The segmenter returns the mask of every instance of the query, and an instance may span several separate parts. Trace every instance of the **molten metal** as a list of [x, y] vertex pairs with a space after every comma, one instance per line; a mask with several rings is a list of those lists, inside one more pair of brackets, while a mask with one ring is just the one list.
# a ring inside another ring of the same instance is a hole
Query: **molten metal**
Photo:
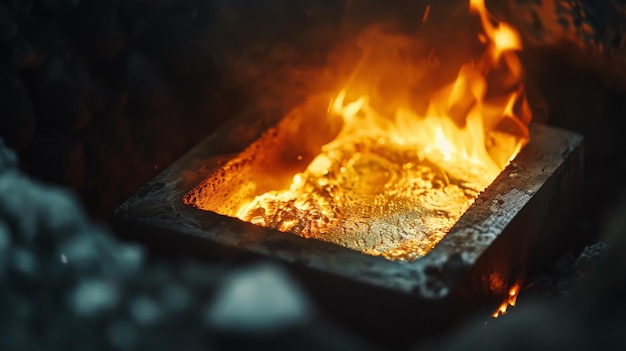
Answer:
[[[483, 56], [462, 66], [455, 80], [432, 94], [425, 108], [416, 108], [412, 93], [420, 82], [416, 76], [415, 62], [401, 54], [407, 41], [395, 37], [390, 40], [379, 40], [383, 34], [375, 29], [367, 31], [360, 39], [363, 56], [347, 83], [330, 103], [327, 113], [318, 123], [331, 125], [341, 121], [340, 129], [332, 141], [322, 143], [316, 154], [293, 153], [299, 137], [315, 131], [305, 130], [296, 117], [287, 118], [198, 187], [216, 189], [226, 182], [231, 189], [221, 193], [213, 192], [210, 199], [197, 194], [203, 193], [196, 188], [184, 198], [186, 204], [282, 231], [331, 242], [367, 253], [394, 259], [411, 260], [424, 255], [441, 240], [477, 197], [517, 154], [528, 140], [528, 125], [532, 116], [524, 94], [522, 67], [515, 51], [522, 49], [520, 38], [513, 28], [491, 18], [482, 0], [470, 0], [470, 9], [480, 15], [483, 31], [478, 37], [485, 46]], [[498, 87], [489, 87], [487, 81], [495, 81]], [[283, 135], [296, 135], [288, 141]]]

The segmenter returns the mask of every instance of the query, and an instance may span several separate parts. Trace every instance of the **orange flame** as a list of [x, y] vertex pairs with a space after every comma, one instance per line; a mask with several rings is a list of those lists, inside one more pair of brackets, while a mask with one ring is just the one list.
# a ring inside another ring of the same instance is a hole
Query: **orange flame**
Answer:
[[[455, 81], [434, 94], [424, 115], [411, 110], [411, 99], [390, 102], [385, 100], [383, 108], [373, 106], [371, 95], [381, 94], [375, 88], [359, 85], [362, 81], [378, 83], [386, 78], [385, 74], [397, 68], [387, 65], [398, 65], [395, 61], [370, 63], [380, 57], [369, 48], [350, 81], [330, 103], [330, 112], [342, 116], [344, 123], [343, 130], [333, 142], [324, 146], [323, 151], [335, 148], [339, 145], [364, 136], [378, 136], [378, 140], [386, 141], [399, 145], [415, 145], [425, 157], [440, 164], [462, 161], [479, 166], [485, 170], [484, 187], [488, 185], [517, 154], [528, 140], [528, 124], [531, 118], [530, 110], [524, 95], [522, 66], [515, 52], [522, 49], [521, 40], [517, 32], [508, 24], [494, 21], [486, 8], [483, 0], [470, 0], [470, 10], [479, 13], [484, 32], [479, 37], [487, 47], [482, 59], [462, 66]], [[487, 78], [492, 73], [501, 75], [514, 86], [513, 91], [489, 102], [486, 97], [488, 91]], [[359, 96], [351, 102], [346, 102], [346, 97], [364, 89], [366, 93]], [[390, 106], [396, 107], [394, 112], [382, 113]], [[464, 109], [466, 113], [460, 117], [453, 115]]]
[[497, 318], [501, 315], [506, 314], [509, 307], [515, 307], [516, 303], [521, 287], [521, 283], [515, 283], [510, 289], [508, 295], [502, 303], [498, 308], [492, 315], [493, 318]]

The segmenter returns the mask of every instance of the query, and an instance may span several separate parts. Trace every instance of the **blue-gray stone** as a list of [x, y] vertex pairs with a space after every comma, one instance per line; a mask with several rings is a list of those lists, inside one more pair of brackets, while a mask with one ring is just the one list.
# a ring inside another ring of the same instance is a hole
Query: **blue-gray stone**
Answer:
[[87, 279], [79, 282], [77, 286], [72, 290], [70, 297], [70, 306], [76, 315], [88, 317], [93, 317], [104, 311], [112, 309], [117, 305], [119, 298], [119, 294], [118, 287], [111, 282], [99, 279]]
[[99, 249], [92, 235], [83, 235], [81, 236], [77, 236], [61, 244], [58, 250], [59, 256], [64, 255], [69, 265], [80, 268], [85, 268], [98, 262], [99, 258]]
[[276, 266], [263, 264], [232, 273], [218, 290], [214, 299], [205, 312], [205, 321], [208, 326], [216, 330], [232, 333], [259, 333], [279, 331], [286, 328], [304, 324], [312, 318], [312, 309], [310, 303], [301, 290], [283, 270]]
[[9, 170], [14, 170], [17, 165], [17, 157], [15, 153], [4, 144], [4, 140], [0, 136], [0, 173]]
[[130, 307], [130, 314], [138, 324], [143, 325], [150, 325], [155, 323], [161, 318], [162, 312], [159, 307], [153, 299], [147, 296], [139, 296], [132, 301]]
[[37, 273], [38, 267], [38, 263], [37, 259], [33, 253], [29, 250], [23, 247], [16, 246], [11, 249], [12, 265], [15, 270], [19, 273], [28, 276], [33, 276]]
[[188, 290], [184, 287], [176, 283], [164, 286], [161, 292], [160, 301], [163, 308], [170, 312], [179, 312], [189, 308], [192, 299]]
[[129, 245], [117, 245], [114, 254], [119, 273], [125, 276], [131, 276], [139, 272], [143, 266], [145, 259], [146, 254], [144, 250], [140, 246], [128, 244]]
[[4, 218], [15, 231], [17, 239], [25, 243], [33, 243], [40, 240], [49, 241], [55, 241], [55, 239], [63, 239], [80, 230], [90, 228], [84, 215], [69, 192], [43, 185], [29, 179], [16, 172], [8, 172], [0, 175], [0, 218]]
[[585, 247], [575, 262], [575, 268], [578, 274], [584, 275], [600, 261], [603, 257], [607, 255], [609, 249], [609, 245], [604, 241], [600, 241], [592, 245]]

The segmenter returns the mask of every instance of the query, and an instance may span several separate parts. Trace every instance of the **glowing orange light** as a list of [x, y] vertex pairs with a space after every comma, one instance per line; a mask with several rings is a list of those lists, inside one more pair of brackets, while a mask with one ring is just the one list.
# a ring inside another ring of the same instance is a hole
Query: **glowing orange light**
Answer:
[[521, 288], [521, 283], [515, 283], [510, 289], [508, 295], [505, 300], [492, 315], [493, 318], [497, 318], [501, 315], [506, 314], [509, 307], [514, 307]]

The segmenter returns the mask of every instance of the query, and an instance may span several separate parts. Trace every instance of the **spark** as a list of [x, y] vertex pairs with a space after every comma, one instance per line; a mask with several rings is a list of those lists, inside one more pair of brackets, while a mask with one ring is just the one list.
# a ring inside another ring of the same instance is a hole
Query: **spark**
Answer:
[[422, 18], [422, 23], [426, 23], [428, 19], [429, 14], [431, 9], [431, 5], [427, 5], [425, 9], [425, 11]]

